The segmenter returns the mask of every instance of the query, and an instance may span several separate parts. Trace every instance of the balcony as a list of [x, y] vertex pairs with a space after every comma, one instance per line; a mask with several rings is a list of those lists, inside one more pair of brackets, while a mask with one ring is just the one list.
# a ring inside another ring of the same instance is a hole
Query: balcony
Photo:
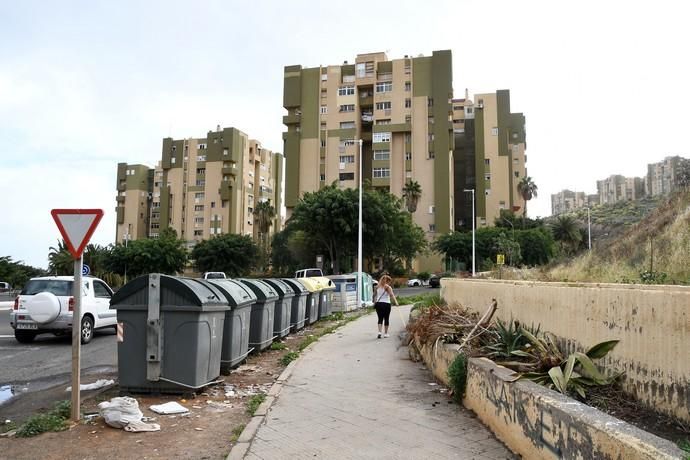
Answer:
[[294, 113], [283, 116], [283, 124], [287, 125], [300, 123], [301, 118], [301, 114], [297, 113]]
[[359, 100], [359, 105], [362, 107], [369, 107], [373, 106], [374, 102], [374, 100], [373, 95], [364, 95], [366, 96], [361, 96]]
[[116, 202], [119, 203], [124, 203], [125, 201], [126, 196], [117, 196], [116, 198]]
[[361, 116], [361, 118], [362, 122], [367, 123], [372, 123], [374, 118], [373, 115], [373, 113], [369, 112], [363, 112]]
[[221, 169], [221, 173], [224, 175], [231, 175], [236, 176], [237, 174], [237, 169], [232, 167], [224, 167]]

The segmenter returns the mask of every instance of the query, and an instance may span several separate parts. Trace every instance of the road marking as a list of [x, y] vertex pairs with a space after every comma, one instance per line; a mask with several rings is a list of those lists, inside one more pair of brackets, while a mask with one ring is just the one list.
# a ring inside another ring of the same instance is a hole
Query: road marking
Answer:
[[0, 338], [14, 338], [14, 335], [0, 335]]

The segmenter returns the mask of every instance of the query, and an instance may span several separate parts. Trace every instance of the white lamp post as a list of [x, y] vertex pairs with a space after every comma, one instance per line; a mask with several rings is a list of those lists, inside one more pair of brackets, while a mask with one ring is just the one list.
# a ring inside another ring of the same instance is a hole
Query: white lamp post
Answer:
[[362, 152], [363, 140], [359, 138], [359, 174], [358, 178], [359, 192], [358, 217], [358, 255], [357, 278], [357, 302], [358, 308], [362, 308], [362, 284], [361, 286], [362, 278], [362, 165], [363, 159]]
[[464, 192], [472, 192], [472, 277], [475, 277], [476, 273], [475, 254], [475, 195], [475, 189], [464, 189]]
[[591, 208], [587, 207], [588, 227], [588, 250], [591, 251], [591, 224], [590, 213], [590, 209]]

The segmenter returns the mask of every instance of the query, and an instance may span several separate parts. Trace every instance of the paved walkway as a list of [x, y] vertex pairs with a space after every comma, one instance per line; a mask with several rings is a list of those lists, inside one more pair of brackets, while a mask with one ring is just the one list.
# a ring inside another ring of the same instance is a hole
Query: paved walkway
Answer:
[[324, 337], [309, 351], [302, 356], [257, 433], [245, 458], [250, 460], [299, 459], [501, 459], [514, 457], [471, 412], [450, 401], [446, 395], [439, 393], [440, 386], [428, 385], [434, 380], [430, 372], [420, 363], [413, 363], [398, 337], [409, 314], [409, 307], [394, 308], [391, 317], [391, 338], [376, 340], [376, 315], [368, 315], [345, 326], [335, 333]]

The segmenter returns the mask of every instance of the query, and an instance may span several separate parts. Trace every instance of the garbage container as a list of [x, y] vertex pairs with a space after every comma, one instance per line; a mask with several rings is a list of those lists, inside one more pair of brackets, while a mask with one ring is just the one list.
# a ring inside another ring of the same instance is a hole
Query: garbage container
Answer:
[[216, 287], [203, 280], [170, 276], [159, 274], [148, 274], [135, 279], [116, 292], [111, 299], [111, 308], [117, 310], [117, 323], [123, 327], [122, 341], [118, 343], [118, 369], [120, 390], [130, 392], [147, 392], [180, 393], [200, 388], [214, 381], [220, 374], [220, 363], [225, 315], [229, 308], [226, 298]]
[[334, 290], [332, 294], [332, 311], [338, 311], [345, 312], [357, 309], [357, 281], [356, 276], [351, 275], [334, 275], [327, 277], [334, 282]]
[[249, 339], [249, 347], [252, 347], [254, 352], [262, 351], [270, 346], [273, 340], [274, 319], [275, 301], [279, 298], [276, 292], [269, 284], [257, 279], [238, 279], [253, 291], [257, 298], [256, 302], [252, 305], [251, 310], [250, 330]]
[[274, 334], [282, 338], [288, 335], [290, 331], [291, 318], [292, 300], [295, 295], [294, 290], [288, 285], [280, 279], [263, 279], [263, 281], [273, 287], [278, 294], [278, 298], [275, 302], [274, 317], [274, 326], [273, 330]]
[[223, 339], [221, 357], [221, 372], [227, 376], [231, 369], [241, 363], [249, 353], [249, 340], [251, 309], [257, 298], [253, 291], [246, 285], [237, 281], [228, 279], [212, 279], [208, 281], [218, 288], [226, 298], [232, 310], [226, 311], [223, 332]]
[[[372, 277], [367, 273], [361, 272], [362, 298], [362, 306], [374, 306], [373, 297], [373, 290], [374, 290]], [[357, 272], [350, 273], [350, 275], [357, 278]]]
[[290, 323], [291, 323], [291, 330], [295, 332], [303, 328], [305, 324], [305, 316], [306, 312], [307, 298], [310, 293], [304, 285], [295, 279], [285, 278], [281, 279], [292, 288], [295, 293], [294, 297], [292, 299]]
[[306, 302], [305, 317], [305, 325], [311, 324], [317, 321], [319, 317], [319, 300], [321, 288], [312, 278], [296, 278], [295, 280], [304, 286], [309, 292]]
[[319, 306], [319, 319], [329, 316], [332, 312], [332, 299], [334, 287], [334, 283], [329, 278], [323, 277], [311, 277], [318, 285], [321, 291], [318, 302]]

